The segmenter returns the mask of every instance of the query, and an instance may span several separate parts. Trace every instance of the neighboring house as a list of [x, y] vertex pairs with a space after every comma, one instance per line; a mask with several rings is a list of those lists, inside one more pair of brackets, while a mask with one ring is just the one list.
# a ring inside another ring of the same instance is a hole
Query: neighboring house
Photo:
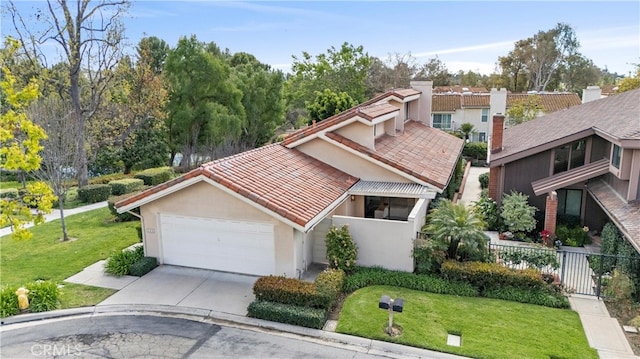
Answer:
[[139, 207], [142, 220], [145, 255], [157, 257], [160, 263], [258, 275], [274, 274], [298, 277], [314, 262], [326, 263], [325, 235], [331, 225], [347, 225], [358, 247], [358, 263], [367, 266], [377, 265], [392, 269], [413, 271], [413, 239], [423, 225], [429, 202], [445, 189], [451, 178], [463, 146], [462, 140], [429, 126], [431, 82], [412, 82], [413, 89], [393, 90], [351, 109], [289, 135], [285, 141], [210, 162], [175, 179], [117, 203], [117, 210], [122, 213]]
[[550, 113], [571, 107], [581, 103], [580, 97], [574, 93], [549, 92], [535, 93], [507, 93], [506, 89], [493, 89], [489, 92], [474, 92], [482, 89], [464, 87], [470, 91], [456, 92], [444, 92], [434, 90], [432, 98], [432, 126], [445, 130], [456, 130], [464, 123], [469, 123], [474, 126], [475, 132], [470, 140], [474, 141], [487, 142], [491, 129], [491, 114], [500, 113], [504, 114], [511, 106], [519, 101], [523, 101], [530, 96], [536, 96], [540, 98], [543, 109], [541, 114]]
[[530, 204], [545, 212], [545, 229], [555, 232], [556, 214], [579, 216], [583, 225], [599, 231], [607, 221], [613, 222], [640, 253], [640, 88], [549, 114], [510, 128], [503, 129], [504, 116], [495, 116], [490, 158], [490, 172], [489, 195], [500, 203], [503, 194], [515, 190], [529, 195]]

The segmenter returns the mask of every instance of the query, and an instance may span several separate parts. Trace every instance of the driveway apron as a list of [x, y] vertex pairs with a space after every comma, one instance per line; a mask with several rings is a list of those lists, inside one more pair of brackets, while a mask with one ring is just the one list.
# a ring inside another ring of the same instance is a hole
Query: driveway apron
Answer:
[[226, 313], [244, 316], [248, 305], [254, 300], [252, 289], [254, 283], [258, 277], [190, 268], [163, 265], [128, 285], [97, 305], [147, 304], [152, 305], [169, 305], [183, 307], [206, 309]]

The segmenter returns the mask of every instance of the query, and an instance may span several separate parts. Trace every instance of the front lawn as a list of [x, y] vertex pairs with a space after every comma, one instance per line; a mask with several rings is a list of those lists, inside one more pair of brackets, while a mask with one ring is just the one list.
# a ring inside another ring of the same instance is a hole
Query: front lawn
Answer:
[[[66, 217], [68, 233], [72, 240], [67, 242], [60, 242], [61, 234], [60, 220], [52, 221], [29, 229], [34, 233], [32, 239], [25, 241], [15, 241], [8, 235], [0, 238], [0, 277], [3, 285], [22, 285], [38, 279], [55, 281], [60, 283], [65, 279], [98, 261], [106, 258], [112, 253], [123, 249], [139, 241], [136, 229], [140, 222], [114, 222], [108, 208], [99, 209]], [[65, 307], [95, 304], [111, 293], [107, 290], [92, 289], [85, 286], [64, 285], [61, 304]], [[64, 295], [68, 298], [76, 296], [75, 302], [64, 300]]]
[[[474, 297], [463, 297], [435, 294], [388, 286], [372, 286], [357, 290], [346, 299], [340, 313], [337, 332], [375, 339], [479, 358], [598, 358], [597, 352], [590, 348], [577, 313], [571, 310], [550, 308], [541, 306], [500, 300]], [[402, 297], [405, 301], [403, 313], [394, 313], [394, 325], [402, 327], [402, 334], [393, 339], [383, 332], [388, 320], [388, 312], [378, 308], [378, 302], [382, 294], [388, 294], [393, 298]], [[462, 335], [462, 347], [455, 347], [446, 345], [448, 333]]]

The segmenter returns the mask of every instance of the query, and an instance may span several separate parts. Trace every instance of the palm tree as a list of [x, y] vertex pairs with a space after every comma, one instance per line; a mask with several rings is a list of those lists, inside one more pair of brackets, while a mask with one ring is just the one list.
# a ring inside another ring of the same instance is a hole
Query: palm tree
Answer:
[[483, 232], [484, 222], [481, 216], [475, 211], [460, 203], [456, 204], [446, 199], [441, 199], [435, 209], [431, 211], [427, 218], [428, 224], [426, 227], [426, 231], [431, 239], [446, 246], [447, 250], [447, 257], [450, 259], [458, 260], [458, 250], [463, 247], [467, 253], [477, 253], [486, 251], [487, 237]]
[[463, 123], [462, 125], [461, 123], [459, 130], [463, 135], [465, 140], [469, 140], [471, 135], [475, 130], [474, 125], [473, 125], [470, 123]]

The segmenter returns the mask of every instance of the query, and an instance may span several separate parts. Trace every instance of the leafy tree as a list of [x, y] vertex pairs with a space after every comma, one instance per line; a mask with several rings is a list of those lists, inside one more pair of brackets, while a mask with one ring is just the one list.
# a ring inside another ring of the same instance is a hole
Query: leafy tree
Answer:
[[526, 66], [526, 59], [528, 55], [524, 47], [524, 43], [516, 42], [515, 48], [506, 56], [498, 58], [498, 65], [501, 70], [502, 76], [506, 83], [506, 88], [514, 92], [521, 92], [527, 89], [528, 84], [528, 80]]
[[166, 123], [169, 133], [169, 142], [172, 162], [176, 152], [181, 151], [183, 156], [181, 166], [185, 168], [191, 168], [193, 157], [200, 146], [215, 146], [231, 138], [238, 138], [245, 121], [245, 114], [242, 104], [242, 93], [230, 78], [231, 70], [223, 58], [217, 57], [205, 50], [204, 45], [193, 36], [188, 39], [184, 37], [180, 39], [177, 46], [168, 54], [164, 72], [170, 88], [167, 108], [168, 114]]
[[465, 254], [472, 256], [486, 252], [487, 238], [483, 231], [485, 224], [480, 214], [460, 203], [456, 204], [447, 199], [440, 199], [438, 203], [437, 207], [431, 211], [427, 217], [427, 225], [425, 229], [431, 239], [444, 245], [447, 249], [447, 258], [457, 260], [464, 259], [459, 256], [459, 251], [463, 250]]
[[624, 92], [639, 88], [640, 88], [640, 64], [636, 64], [637, 70], [635, 76], [625, 78], [621, 80], [618, 86], [618, 92]]
[[448, 70], [445, 64], [436, 56], [436, 57], [429, 59], [418, 71], [415, 77], [417, 79], [432, 80], [434, 86], [446, 86], [452, 83], [453, 76]]
[[367, 91], [365, 82], [372, 59], [364, 50], [362, 46], [355, 47], [346, 42], [338, 49], [332, 47], [328, 49], [326, 54], [320, 54], [314, 57], [305, 51], [300, 58], [293, 56], [292, 74], [285, 83], [285, 96], [288, 112], [296, 111], [305, 107], [307, 102], [314, 101], [317, 91], [323, 92], [326, 88], [336, 93], [345, 92], [357, 103], [364, 102]]
[[315, 120], [320, 121], [330, 117], [348, 109], [358, 104], [345, 92], [336, 93], [326, 88], [323, 92], [316, 92], [316, 99], [311, 103], [307, 103], [307, 112], [309, 113], [310, 119], [309, 124]]
[[536, 95], [529, 95], [522, 99], [518, 100], [513, 103], [506, 112], [508, 125], [512, 126], [517, 125], [531, 120], [537, 117], [538, 113], [543, 110], [542, 102], [540, 96]]
[[272, 70], [269, 65], [260, 63], [253, 55], [241, 52], [233, 55], [228, 61], [235, 72], [237, 88], [242, 92], [242, 104], [246, 116], [246, 120], [240, 140], [241, 146], [237, 152], [261, 146], [269, 141], [274, 135], [276, 130], [284, 124], [285, 120], [284, 114], [285, 110], [283, 95], [284, 76], [281, 71]]
[[141, 59], [156, 74], [162, 73], [167, 56], [170, 50], [169, 45], [163, 40], [154, 36], [142, 38], [138, 44], [137, 51], [138, 59]]
[[591, 60], [578, 53], [568, 56], [566, 63], [560, 68], [560, 79], [566, 90], [580, 94], [583, 89], [590, 85], [594, 85], [600, 83], [602, 72]]
[[101, 0], [93, 4], [88, 0], [77, 0], [75, 8], [63, 0], [48, 0], [46, 10], [37, 9], [37, 21], [44, 23], [44, 30], [39, 33], [31, 30], [37, 27], [28, 26], [29, 21], [25, 21], [11, 1], [6, 8], [12, 16], [13, 24], [20, 36], [19, 40], [25, 49], [26, 56], [34, 63], [47, 63], [42, 47], [56, 44], [62, 50], [68, 71], [66, 75], [69, 81], [65, 91], [73, 106], [75, 116], [74, 120], [78, 128], [76, 149], [78, 153], [78, 181], [80, 186], [88, 185], [88, 162], [86, 148], [86, 126], [94, 117], [104, 103], [102, 96], [113, 78], [113, 69], [121, 57], [124, 30], [120, 18], [127, 12], [128, 0]]
[[[44, 130], [30, 120], [25, 112], [26, 107], [38, 98], [39, 92], [36, 80], [32, 80], [24, 87], [18, 88], [15, 78], [7, 64], [19, 48], [19, 42], [9, 37], [1, 57], [3, 78], [0, 82], [1, 95], [0, 99], [2, 118], [0, 122], [0, 168], [11, 170], [34, 171], [40, 168], [42, 160], [39, 153], [42, 149], [41, 141], [45, 140], [47, 136]], [[50, 188], [43, 182], [36, 182], [27, 185], [24, 191], [19, 198], [0, 198], [0, 226], [10, 225], [13, 230], [12, 237], [16, 239], [29, 239], [33, 235], [25, 228], [25, 224], [32, 221], [36, 224], [43, 223], [45, 214], [50, 212], [55, 198]], [[36, 214], [32, 213], [31, 208], [36, 208]]]
[[527, 232], [533, 230], [537, 224], [534, 216], [537, 209], [535, 207], [528, 205], [528, 196], [519, 192], [513, 191], [509, 194], [505, 194], [502, 201], [501, 208], [501, 216], [509, 231], [514, 232]]

